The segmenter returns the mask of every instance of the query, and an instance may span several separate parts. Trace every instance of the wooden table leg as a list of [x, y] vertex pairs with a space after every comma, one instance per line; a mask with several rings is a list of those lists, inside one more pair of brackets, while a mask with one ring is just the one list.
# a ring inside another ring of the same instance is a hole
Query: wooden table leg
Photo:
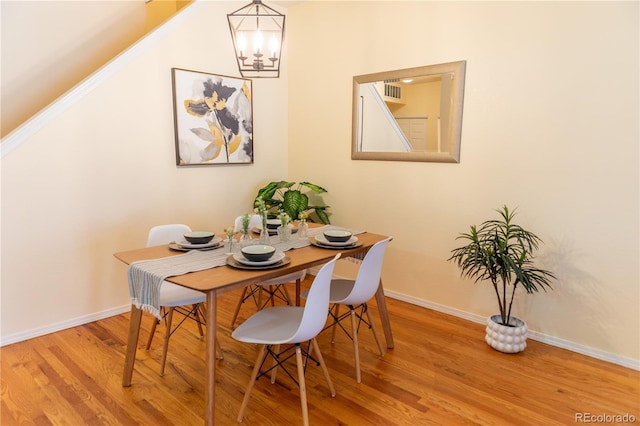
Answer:
[[206, 308], [206, 346], [206, 376], [205, 399], [206, 404], [205, 425], [212, 426], [215, 424], [215, 379], [216, 357], [216, 352], [217, 306], [217, 293], [215, 289], [207, 292]]
[[132, 378], [139, 335], [142, 316], [142, 310], [135, 307], [135, 305], [131, 306], [130, 323], [127, 347], [125, 358], [122, 386], [127, 387], [131, 385]]
[[386, 341], [387, 345], [387, 348], [391, 349], [394, 348], [393, 336], [392, 334], [389, 316], [383, 289], [382, 280], [380, 280], [379, 286], [377, 290], [375, 295], [379, 313], [381, 320]]
[[299, 277], [296, 281], [295, 290], [295, 304], [296, 306], [300, 306], [301, 302], [301, 280]]

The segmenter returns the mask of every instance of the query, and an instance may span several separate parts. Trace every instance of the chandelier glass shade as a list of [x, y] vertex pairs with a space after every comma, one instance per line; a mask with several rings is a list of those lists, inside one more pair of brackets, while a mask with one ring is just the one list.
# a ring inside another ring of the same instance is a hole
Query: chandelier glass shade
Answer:
[[246, 78], [279, 77], [282, 44], [284, 40], [285, 16], [266, 5], [260, 0], [253, 0], [253, 2], [227, 15], [234, 47], [235, 54], [241, 75]]

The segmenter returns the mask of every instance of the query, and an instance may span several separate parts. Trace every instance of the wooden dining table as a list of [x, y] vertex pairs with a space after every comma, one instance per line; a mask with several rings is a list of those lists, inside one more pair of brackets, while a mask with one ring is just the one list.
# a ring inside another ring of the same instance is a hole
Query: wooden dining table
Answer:
[[[385, 236], [367, 232], [356, 235], [362, 244], [357, 247], [337, 250], [321, 248], [313, 245], [284, 252], [291, 261], [283, 267], [263, 270], [250, 270], [238, 269], [227, 265], [166, 278], [170, 282], [206, 293], [206, 379], [205, 396], [206, 402], [205, 425], [215, 425], [215, 381], [217, 297], [224, 293], [256, 284], [283, 275], [299, 271], [323, 264], [331, 260], [339, 251], [343, 257], [351, 257], [362, 258], [374, 244], [386, 238]], [[131, 310], [129, 331], [122, 383], [124, 387], [131, 385], [142, 316], [142, 310], [132, 304]], [[161, 245], [114, 253], [117, 259], [128, 265], [141, 260], [150, 260], [184, 253], [169, 249], [169, 245]], [[393, 337], [381, 280], [375, 297], [388, 349], [393, 347]], [[296, 287], [296, 297], [299, 301], [299, 286]]]

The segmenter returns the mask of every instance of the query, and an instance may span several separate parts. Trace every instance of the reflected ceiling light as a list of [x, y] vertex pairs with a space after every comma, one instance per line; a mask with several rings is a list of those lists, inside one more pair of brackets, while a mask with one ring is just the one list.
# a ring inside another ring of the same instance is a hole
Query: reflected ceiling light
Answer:
[[281, 60], [281, 52], [284, 36], [285, 15], [279, 13], [259, 0], [253, 0], [251, 3], [227, 15], [233, 41], [235, 54], [240, 72], [243, 77], [253, 78], [268, 77], [279, 77], [279, 71]]

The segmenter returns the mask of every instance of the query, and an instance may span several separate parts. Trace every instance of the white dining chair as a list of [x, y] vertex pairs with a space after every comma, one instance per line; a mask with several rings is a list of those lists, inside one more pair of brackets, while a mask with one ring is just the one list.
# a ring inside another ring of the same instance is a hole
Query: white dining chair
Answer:
[[[304, 307], [296, 306], [278, 306], [266, 308], [254, 314], [233, 331], [232, 337], [241, 342], [260, 345], [259, 353], [248, 384], [238, 417], [238, 423], [242, 421], [255, 382], [258, 377], [271, 372], [271, 384], [275, 383], [277, 370], [289, 358], [293, 356], [289, 351], [294, 348], [296, 360], [302, 412], [304, 425], [309, 425], [305, 378], [305, 370], [310, 351], [313, 350], [316, 360], [321, 367], [329, 387], [331, 396], [336, 394], [317, 342], [316, 337], [326, 324], [329, 301], [330, 283], [336, 261], [340, 256], [339, 252], [333, 259], [322, 267], [316, 276], [308, 293], [307, 302]], [[269, 354], [273, 359], [273, 364], [270, 369], [261, 373], [261, 368]], [[301, 343], [309, 341], [309, 351], [305, 351], [305, 362], [303, 359]], [[280, 345], [294, 345], [281, 352]]]
[[[331, 343], [335, 342], [335, 332], [337, 328], [341, 328], [353, 342], [356, 374], [356, 382], [361, 383], [361, 376], [358, 337], [358, 331], [362, 322], [371, 329], [379, 350], [380, 356], [384, 356], [384, 350], [370, 313], [367, 304], [374, 296], [379, 286], [384, 255], [386, 249], [391, 238], [390, 237], [373, 245], [366, 254], [361, 263], [355, 280], [343, 279], [336, 278], [331, 280], [329, 317], [331, 322], [324, 330], [332, 329]], [[349, 330], [340, 323], [350, 317], [351, 326]], [[349, 311], [340, 316], [339, 309], [341, 305], [347, 306]], [[301, 297], [307, 297], [306, 291]]]
[[[202, 326], [205, 322], [204, 302], [206, 301], [206, 295], [201, 292], [177, 285], [167, 281], [163, 281], [160, 290], [159, 304], [161, 309], [161, 315], [166, 327], [160, 370], [160, 377], [164, 375], [170, 336], [187, 320], [194, 320], [197, 324], [200, 336], [204, 338]], [[182, 224], [167, 224], [153, 227], [148, 234], [147, 246], [161, 245], [181, 240], [184, 234], [192, 231], [189, 226]], [[157, 325], [161, 320], [154, 318], [148, 341], [145, 350], [149, 351], [156, 331]], [[175, 311], [184, 316], [177, 325], [173, 326], [173, 315]], [[222, 359], [223, 355], [219, 344], [216, 344], [218, 359]]]
[[[301, 282], [305, 279], [307, 270], [292, 273], [263, 282], [243, 288], [242, 292], [231, 320], [230, 327], [234, 327], [243, 304], [248, 300], [253, 300], [258, 311], [263, 309], [269, 304], [275, 307], [275, 301], [280, 300], [284, 302], [288, 305], [292, 305], [292, 301], [287, 288], [287, 283], [296, 283], [296, 286], [300, 286]], [[254, 215], [251, 219], [250, 224], [250, 228], [262, 225], [260, 215]], [[242, 216], [238, 216], [235, 221], [236, 230], [241, 226]], [[257, 224], [251, 225], [257, 218]]]

